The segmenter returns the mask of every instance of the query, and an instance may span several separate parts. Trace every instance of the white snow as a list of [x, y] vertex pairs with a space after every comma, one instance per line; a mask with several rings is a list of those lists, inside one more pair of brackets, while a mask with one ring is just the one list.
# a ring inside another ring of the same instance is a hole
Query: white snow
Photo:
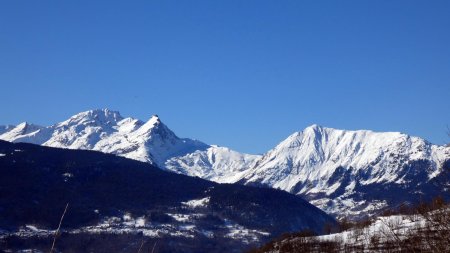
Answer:
[[[83, 227], [69, 230], [61, 230], [67, 233], [76, 234], [82, 233], [99, 234], [141, 234], [147, 237], [151, 237], [155, 238], [169, 236], [191, 238], [195, 238], [199, 233], [210, 238], [214, 238], [215, 232], [196, 227], [196, 221], [205, 215], [196, 213], [186, 214], [168, 214], [178, 222], [167, 224], [152, 223], [144, 217], [133, 218], [131, 214], [126, 213], [121, 217], [105, 217], [102, 222], [96, 225]], [[230, 238], [241, 241], [245, 243], [258, 242], [263, 237], [271, 235], [266, 232], [247, 228], [229, 220], [224, 220], [224, 224], [220, 228], [219, 235]], [[56, 230], [50, 230], [40, 229], [32, 225], [27, 225], [16, 232], [6, 231], [0, 231], [0, 240], [6, 236], [14, 235], [27, 238], [33, 236], [44, 237], [53, 236]]]
[[259, 240], [259, 237], [264, 236], [269, 236], [270, 234], [266, 232], [257, 230], [248, 229], [238, 224], [232, 222], [228, 220], [225, 221], [225, 226], [227, 227], [229, 231], [226, 235], [225, 237], [227, 237], [235, 239], [240, 239], [247, 243], [256, 242]]
[[37, 226], [31, 225], [25, 225], [27, 226], [24, 226], [32, 231], [39, 231], [41, 230], [36, 227]]
[[[395, 215], [393, 216], [379, 217], [370, 225], [368, 227], [352, 229], [344, 232], [327, 235], [318, 236], [314, 238], [321, 240], [322, 241], [334, 241], [343, 242], [349, 244], [359, 244], [370, 245], [370, 236], [376, 235], [380, 236], [380, 240], [387, 240], [388, 238], [392, 238], [393, 231], [395, 234], [400, 236], [405, 235], [410, 232], [414, 229], [425, 226], [426, 222], [424, 219], [417, 216]], [[359, 234], [362, 236], [355, 236], [355, 234]]]
[[85, 233], [100, 234], [104, 233], [111, 234], [136, 234], [141, 233], [145, 236], [150, 237], [155, 237], [170, 236], [181, 237], [194, 238], [194, 231], [187, 229], [187, 226], [182, 227], [177, 227], [176, 225], [166, 224], [153, 224], [147, 221], [145, 217], [140, 217], [133, 219], [130, 214], [124, 214], [122, 218], [116, 217], [109, 217], [105, 218], [103, 222], [97, 225], [84, 227], [68, 231], [66, 232], [73, 233]]
[[74, 176], [72, 175], [74, 174], [67, 172], [63, 174], [63, 177], [68, 178], [70, 178]]
[[145, 217], [139, 217], [136, 219], [135, 226], [136, 227], [145, 227], [146, 221]]
[[214, 146], [214, 145], [204, 150], [197, 150], [191, 153], [181, 156], [174, 157], [166, 161], [165, 166], [167, 169], [175, 172], [192, 176], [196, 176], [221, 183], [233, 183], [239, 180], [242, 176], [246, 169], [253, 167], [255, 163], [261, 156], [257, 155], [252, 155], [240, 153], [224, 147]]
[[[267, 252], [278, 253], [280, 248], [287, 248], [283, 246], [299, 242], [297, 243], [311, 242], [315, 243], [322, 242], [335, 242], [338, 244], [333, 246], [339, 252], [383, 252], [391, 250], [393, 252], [397, 252], [398, 250], [392, 247], [400, 246], [398, 241], [405, 239], [419, 232], [421, 228], [425, 228], [429, 225], [425, 217], [418, 215], [392, 215], [394, 216], [383, 217], [379, 217], [372, 221], [370, 225], [363, 227], [357, 227], [338, 233], [326, 235], [307, 237], [297, 237], [285, 239], [276, 243], [277, 246], [272, 250]], [[379, 249], [377, 250], [373, 248], [374, 245], [378, 245]], [[385, 245], [385, 243], [390, 241], [391, 245]], [[420, 240], [417, 236], [415, 240]]]
[[50, 134], [51, 134], [50, 129], [41, 126], [30, 124], [25, 122], [18, 125], [17, 126], [6, 131], [0, 135], [0, 139], [8, 141], [21, 142], [25, 142], [37, 144], [42, 144], [45, 139], [49, 138]]
[[191, 215], [187, 214], [175, 214], [170, 213], [166, 214], [168, 215], [175, 219], [176, 221], [181, 222], [187, 222], [191, 219]]
[[131, 216], [131, 214], [127, 213], [125, 213], [122, 218], [124, 221], [128, 222], [133, 220]]
[[206, 198], [191, 200], [186, 202], [182, 202], [182, 204], [188, 206], [188, 207], [193, 208], [205, 207], [209, 204], [210, 198], [211, 197], [204, 197]]

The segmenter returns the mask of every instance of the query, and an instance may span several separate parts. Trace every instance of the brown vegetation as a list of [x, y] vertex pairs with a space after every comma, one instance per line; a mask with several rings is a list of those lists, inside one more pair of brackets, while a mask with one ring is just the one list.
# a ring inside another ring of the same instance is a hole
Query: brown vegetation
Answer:
[[[379, 218], [378, 221], [383, 223], [383, 228], [376, 232], [368, 228], [372, 221], [367, 219], [357, 223], [351, 222], [346, 219], [340, 220], [340, 230], [348, 232], [351, 238], [347, 238], [347, 243], [339, 237], [332, 240], [324, 240], [308, 232], [303, 232], [292, 234], [286, 234], [258, 249], [249, 250], [250, 253], [275, 252], [279, 253], [298, 252], [388, 252], [437, 252], [439, 253], [450, 252], [450, 205], [445, 202], [443, 198], [438, 197], [429, 203], [423, 203], [413, 208], [408, 208], [404, 207], [396, 210], [383, 213], [383, 216], [398, 215], [400, 211], [408, 213], [397, 219]], [[404, 221], [412, 221], [412, 225], [405, 227]]]

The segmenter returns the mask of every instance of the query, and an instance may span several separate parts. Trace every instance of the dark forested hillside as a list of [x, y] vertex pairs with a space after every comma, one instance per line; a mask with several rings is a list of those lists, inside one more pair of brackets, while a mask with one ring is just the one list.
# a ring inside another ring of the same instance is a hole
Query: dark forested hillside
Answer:
[[[20, 143], [16, 144], [0, 141], [0, 249], [34, 248], [47, 250], [54, 231], [58, 224], [67, 202], [69, 207], [62, 224], [62, 236], [58, 239], [59, 245], [65, 252], [71, 249], [70, 242], [78, 239], [92, 242], [84, 245], [95, 245], [96, 252], [109, 242], [108, 248], [118, 244], [116, 250], [136, 252], [136, 248], [129, 245], [160, 240], [160, 251], [173, 251], [181, 245], [188, 251], [222, 251], [239, 250], [274, 237], [284, 232], [310, 229], [320, 233], [325, 224], [333, 224], [334, 220], [321, 211], [300, 198], [282, 191], [265, 188], [258, 188], [239, 185], [219, 184], [200, 179], [163, 171], [149, 164], [92, 151], [59, 149]], [[87, 246], [81, 250], [74, 248], [73, 253], [94, 249]]]

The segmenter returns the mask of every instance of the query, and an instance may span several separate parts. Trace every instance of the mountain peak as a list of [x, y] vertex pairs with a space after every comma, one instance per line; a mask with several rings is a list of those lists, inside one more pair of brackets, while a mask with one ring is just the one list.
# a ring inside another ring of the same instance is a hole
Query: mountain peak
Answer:
[[339, 131], [343, 132], [354, 131], [369, 131], [367, 130], [348, 130], [340, 129], [329, 127], [324, 126], [317, 124], [312, 124], [304, 129], [303, 132], [311, 131], [318, 132], [328, 132]]
[[119, 111], [109, 110], [111, 109], [106, 108], [104, 109], [96, 109], [90, 110], [86, 112], [85, 113], [89, 114], [87, 115], [98, 116], [103, 116], [109, 118], [111, 117], [114, 118], [122, 119], [122, 116], [121, 116]]
[[23, 122], [22, 122], [15, 127], [19, 128], [24, 128], [28, 126], [29, 124], [29, 123], [25, 121]]
[[164, 128], [166, 126], [163, 124], [158, 116], [159, 115], [152, 115], [148, 121], [144, 123], [141, 127], [141, 131], [149, 132], [151, 130], [155, 128], [158, 128], [161, 124]]
[[318, 129], [323, 128], [323, 127], [317, 124], [313, 124], [309, 126], [305, 129]]
[[117, 124], [117, 122], [118, 122], [123, 119], [123, 118], [118, 111], [115, 111], [107, 109], [93, 109], [95, 110], [90, 110], [78, 113], [62, 123], [63, 124], [77, 124], [84, 123], [82, 124], [97, 122], [98, 124], [113, 125]]
[[44, 127], [36, 125], [25, 121], [16, 126], [15, 129], [19, 130], [25, 133], [26, 132], [35, 131], [40, 129]]
[[332, 129], [326, 128], [316, 124], [312, 124], [314, 125], [309, 126], [302, 131], [302, 135], [307, 136], [308, 136], [315, 139], [318, 138], [318, 139], [322, 138], [326, 130], [334, 130]]
[[149, 120], [148, 123], [154, 126], [161, 124], [161, 121], [158, 115], [154, 114], [156, 115], [152, 115]]
[[178, 137], [160, 120], [159, 116], [155, 114], [151, 116], [149, 120], [144, 124], [142, 125], [138, 131], [142, 134], [159, 135], [164, 136], [164, 139], [168, 137], [178, 139]]

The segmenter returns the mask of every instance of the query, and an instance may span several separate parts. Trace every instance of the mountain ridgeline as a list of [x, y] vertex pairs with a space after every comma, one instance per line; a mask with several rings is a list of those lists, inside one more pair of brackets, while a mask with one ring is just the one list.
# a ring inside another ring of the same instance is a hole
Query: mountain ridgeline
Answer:
[[374, 132], [366, 130], [348, 131], [313, 125], [291, 135], [274, 148], [263, 155], [244, 154], [222, 147], [206, 144], [199, 141], [179, 137], [163, 124], [158, 116], [153, 116], [146, 122], [131, 118], [124, 118], [117, 112], [105, 109], [82, 112], [63, 122], [47, 127], [42, 127], [27, 123], [0, 128], [0, 139], [15, 142], [27, 142], [54, 147], [95, 150], [110, 153], [153, 164], [163, 169], [222, 183], [237, 183], [248, 185], [264, 186], [284, 190], [304, 197], [316, 206], [337, 217], [356, 218], [376, 213], [386, 208], [392, 208], [438, 195], [449, 196], [449, 171], [450, 147], [434, 145], [423, 139], [396, 132]]
[[[310, 229], [320, 233], [326, 224], [335, 224], [334, 219], [301, 198], [283, 191], [267, 188], [259, 188], [233, 184], [220, 184], [197, 178], [164, 171], [150, 164], [99, 152], [53, 148], [31, 144], [0, 141], [0, 249], [22, 249], [28, 247], [47, 251], [53, 234], [67, 203], [68, 209], [62, 224], [62, 235], [58, 250], [63, 251], [85, 252], [109, 249], [118, 252], [136, 252], [141, 241], [158, 239], [161, 243], [157, 252], [235, 252], [265, 241], [284, 232]], [[89, 240], [76, 244], [79, 248], [75, 249], [72, 243], [77, 240]]]

